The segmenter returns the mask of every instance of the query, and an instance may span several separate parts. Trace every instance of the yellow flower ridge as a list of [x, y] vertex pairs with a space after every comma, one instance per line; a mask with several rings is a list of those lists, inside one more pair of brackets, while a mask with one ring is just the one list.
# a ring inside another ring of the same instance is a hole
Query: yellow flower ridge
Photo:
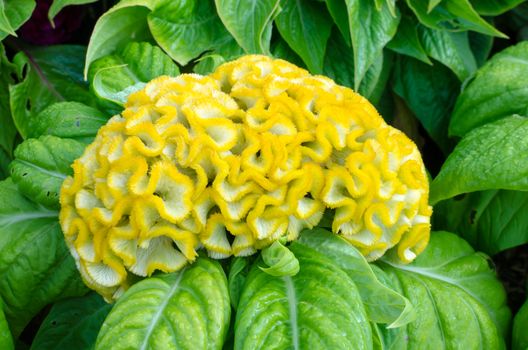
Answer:
[[303, 228], [311, 228], [319, 223], [325, 210], [333, 209], [332, 229], [358, 248], [370, 260], [378, 259], [389, 248], [396, 247], [399, 258], [405, 262], [412, 261], [425, 247], [429, 238], [431, 209], [428, 205], [428, 181], [418, 149], [403, 133], [387, 125], [365, 98], [325, 77], [315, 76], [285, 61], [253, 55], [222, 65], [210, 76], [183, 74], [176, 78], [160, 77], [148, 83], [144, 89], [131, 95], [122, 114], [113, 117], [99, 132], [95, 140], [73, 165], [74, 176], [65, 180], [62, 188], [60, 221], [68, 244], [86, 283], [109, 299], [116, 298], [139, 276], [147, 276], [158, 270], [168, 272], [177, 270], [197, 258], [197, 249], [204, 248], [212, 258], [249, 255], [283, 237], [293, 241]]

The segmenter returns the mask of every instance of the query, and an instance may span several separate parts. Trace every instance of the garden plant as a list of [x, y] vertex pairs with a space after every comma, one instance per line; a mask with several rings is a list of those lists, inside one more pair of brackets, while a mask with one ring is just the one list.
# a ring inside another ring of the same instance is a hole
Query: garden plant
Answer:
[[519, 0], [0, 0], [0, 349], [64, 350], [149, 349], [491, 349], [528, 350], [528, 304], [525, 293], [528, 269], [528, 2]]

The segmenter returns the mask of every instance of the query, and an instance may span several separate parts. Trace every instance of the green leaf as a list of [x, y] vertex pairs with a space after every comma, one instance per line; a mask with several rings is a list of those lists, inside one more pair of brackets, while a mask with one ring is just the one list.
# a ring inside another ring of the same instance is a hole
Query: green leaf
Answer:
[[433, 65], [428, 65], [409, 57], [399, 56], [396, 61], [393, 77], [393, 89], [406, 103], [418, 119], [427, 132], [440, 148], [447, 154], [451, 149], [451, 144], [448, 139], [447, 132], [450, 115], [460, 89], [460, 83], [454, 74], [445, 67], [437, 63]]
[[345, 272], [329, 259], [308, 247], [294, 242], [289, 247], [300, 262], [300, 272], [294, 276], [274, 277], [260, 270], [256, 262], [246, 280], [246, 285], [239, 302], [235, 325], [235, 350], [250, 349], [344, 349], [372, 349], [372, 338], [371, 329], [358, 291], [355, 285]]
[[0, 180], [2, 180], [8, 177], [9, 175], [9, 165], [12, 159], [7, 154], [5, 150], [1, 148], [0, 149]]
[[185, 65], [205, 52], [211, 50], [216, 49], [229, 42], [233, 38], [225, 28], [217, 14], [213, 0], [184, 0], [180, 1], [164, 0], [159, 0], [153, 10], [148, 16], [148, 24], [154, 38], [167, 54], [180, 64]]
[[[324, 64], [323, 74], [333, 79], [336, 83], [353, 88], [354, 84], [354, 57], [352, 48], [347, 46], [342, 36], [338, 30], [334, 28], [327, 47]], [[392, 57], [389, 53], [385, 52], [378, 55], [364, 77], [360, 85], [358, 92], [374, 104], [378, 102], [389, 77], [390, 73]]]
[[427, 8], [427, 12], [431, 12], [438, 4], [442, 2], [442, 0], [429, 0], [428, 6]]
[[0, 147], [5, 151], [4, 154], [11, 157], [14, 144], [14, 140], [17, 132], [12, 119], [9, 101], [9, 85], [14, 83], [14, 80], [12, 76], [15, 72], [16, 66], [10, 62], [6, 56], [4, 46], [0, 42], [0, 122], [2, 126], [0, 129]]
[[0, 252], [0, 295], [3, 299], [5, 304], [4, 310], [11, 330], [14, 337], [18, 337], [27, 324], [44, 306], [66, 297], [84, 295], [86, 289], [77, 270], [73, 259], [65, 244], [58, 220], [58, 212], [47, 209], [21, 195], [11, 179], [0, 182]]
[[14, 350], [14, 345], [12, 336], [6, 319], [3, 310], [3, 303], [0, 298], [0, 347], [1, 349], [10, 350]]
[[231, 261], [229, 270], [228, 283], [231, 305], [236, 311], [238, 304], [241, 295], [250, 266], [250, 262], [248, 257], [234, 257]]
[[492, 255], [502, 251], [528, 242], [528, 218], [526, 214], [528, 210], [528, 192], [500, 190], [492, 190], [467, 194], [461, 199], [450, 199], [436, 204], [434, 212], [434, 228], [455, 232], [468, 241], [473, 247], [486, 253]]
[[469, 82], [458, 98], [453, 113], [449, 129], [449, 135], [462, 136], [474, 128], [489, 123], [516, 113], [528, 115], [528, 86], [522, 77], [528, 76], [528, 42], [522, 42], [506, 49], [492, 57], [476, 74], [473, 80]]
[[374, 349], [384, 350], [387, 349], [399, 350], [400, 349], [408, 349], [408, 335], [405, 327], [395, 328], [387, 328], [379, 324], [371, 323], [373, 330], [373, 335]]
[[31, 16], [36, 5], [35, 0], [0, 0], [0, 41], [9, 35], [13, 35], [16, 36], [15, 30], [22, 26]]
[[13, 28], [8, 17], [7, 18], [5, 7], [6, 5], [4, 0], [0, 0], [0, 31], [6, 32], [7, 34], [16, 36], [15, 30]]
[[526, 331], [528, 324], [528, 302], [525, 302], [515, 316], [513, 323], [512, 340], [512, 350], [526, 350], [528, 347], [528, 333]]
[[438, 175], [431, 184], [430, 203], [434, 204], [442, 200], [464, 193], [493, 189], [521, 190], [528, 191], [528, 163], [525, 158], [528, 153], [528, 117], [512, 116], [478, 128], [468, 133], [455, 148], [443, 165]]
[[340, 237], [324, 229], [303, 230], [298, 243], [308, 246], [332, 261], [343, 270], [356, 285], [360, 294], [368, 316], [370, 321], [378, 323], [388, 323], [390, 328], [399, 327], [413, 321], [416, 317], [413, 307], [407, 299], [381, 283], [374, 273], [371, 267], [360, 252], [353, 246]]
[[88, 350], [93, 349], [99, 330], [112, 306], [104, 301], [103, 298], [94, 292], [92, 292], [83, 297], [71, 298], [55, 303], [41, 325], [31, 345], [31, 350], [60, 350], [65, 349]]
[[416, 308], [418, 319], [407, 325], [408, 339], [407, 348], [420, 348], [425, 344], [432, 349], [449, 349], [453, 348], [468, 349], [482, 348], [489, 349], [504, 349], [504, 337], [509, 326], [510, 312], [506, 304], [506, 292], [491, 267], [486, 256], [473, 250], [470, 245], [456, 235], [446, 232], [434, 232], [425, 251], [410, 264], [406, 265], [384, 258], [380, 264], [383, 270], [388, 273], [404, 294]]
[[112, 53], [117, 50], [121, 49], [133, 39], [135, 41], [149, 41], [152, 37], [149, 30], [147, 20], [147, 16], [151, 11], [152, 1], [146, 0], [122, 0], [100, 17], [97, 21], [91, 35], [86, 54], [84, 70], [84, 78], [86, 79], [88, 75], [88, 71], [92, 62], [99, 58]]
[[271, 50], [273, 57], [283, 59], [298, 66], [298, 67], [307, 68], [303, 61], [289, 46], [284, 39], [279, 36], [272, 44]]
[[511, 9], [524, 2], [526, 0], [471, 0], [471, 3], [474, 9], [480, 14], [486, 16], [496, 16], [501, 14]]
[[70, 139], [64, 139], [53, 136], [43, 136], [38, 139], [29, 139], [20, 144], [15, 151], [15, 158], [10, 166], [11, 175], [13, 180], [22, 194], [38, 203], [50, 208], [59, 208], [59, 198], [60, 188], [65, 178], [73, 173], [71, 165], [75, 159], [81, 156], [85, 146], [83, 143]]
[[341, 34], [344, 39], [347, 46], [352, 46], [351, 38], [350, 33], [348, 15], [346, 2], [342, 0], [326, 0], [326, 3], [328, 10]]
[[216, 8], [218, 14], [226, 28], [232, 35], [238, 43], [247, 53], [265, 54], [270, 55], [270, 44], [272, 28], [272, 22], [279, 10], [279, 6], [280, 0], [215, 0]]
[[14, 59], [17, 69], [17, 73], [20, 83], [10, 86], [10, 105], [16, 127], [23, 138], [27, 138], [29, 133], [32, 119], [48, 106], [56, 102], [71, 101], [81, 102], [88, 105], [93, 104], [94, 99], [88, 90], [88, 86], [82, 77], [82, 63], [85, 53], [85, 48], [81, 46], [69, 45], [60, 45], [37, 48], [18, 53]]
[[452, 32], [444, 30], [439, 30], [428, 28], [420, 25], [418, 28], [420, 39], [428, 55], [440, 62], [452, 70], [456, 74], [460, 81], [464, 81], [477, 70], [477, 64], [470, 47], [468, 36], [468, 32]]
[[68, 138], [77, 140], [81, 142], [87, 143], [91, 142], [97, 133], [98, 129], [106, 123], [108, 119], [102, 112], [92, 107], [76, 102], [59, 102], [51, 105], [38, 114], [36, 118], [30, 120], [28, 127], [28, 138], [37, 138], [44, 135], [50, 135], [62, 138]]
[[191, 265], [176, 273], [160, 275], [146, 279], [134, 285], [118, 300], [105, 321], [98, 336], [95, 349], [113, 350], [122, 349], [221, 349], [228, 329], [231, 311], [226, 277], [219, 263], [201, 256]]
[[193, 71], [198, 74], [207, 75], [215, 71], [217, 67], [226, 62], [226, 60], [221, 55], [217, 54], [210, 54], [212, 55], [207, 55], [197, 59], [197, 64], [193, 67]]
[[126, 101], [129, 94], [138, 90], [142, 89], [147, 82], [161, 75], [178, 76], [180, 72], [176, 64], [158, 47], [145, 42], [140, 43], [132, 42], [118, 52], [111, 55], [100, 58], [92, 63], [89, 73], [89, 77], [93, 90], [99, 97], [116, 103], [122, 106]]
[[286, 276], [295, 276], [299, 271], [299, 262], [290, 250], [278, 241], [275, 241], [274, 243], [262, 250], [261, 256], [263, 261], [268, 267], [264, 267], [260, 266], [260, 269], [270, 275], [279, 277]]
[[226, 62], [237, 58], [243, 55], [244, 51], [232, 37], [230, 39], [217, 48], [210, 54], [203, 56], [196, 60], [197, 64], [193, 67], [193, 71], [199, 74], [206, 75], [211, 73], [221, 64]]
[[347, 45], [342, 35], [334, 28], [328, 42], [324, 64], [323, 74], [333, 79], [338, 84], [352, 88], [354, 85], [354, 57], [352, 48]]
[[483, 66], [486, 62], [492, 49], [494, 38], [491, 36], [486, 35], [475, 32], [469, 32], [468, 34], [470, 46], [476, 60], [478, 68], [479, 67]]
[[286, 1], [281, 4], [281, 12], [276, 16], [275, 23], [281, 36], [288, 44], [302, 59], [312, 74], [321, 74], [323, 70], [323, 63], [327, 42], [330, 35], [332, 24], [332, 20], [324, 4], [312, 1]]
[[400, 19], [399, 11], [395, 17], [390, 13], [388, 5], [385, 2], [380, 12], [376, 9], [374, 4], [370, 1], [352, 0], [345, 0], [349, 18], [349, 27], [354, 55], [354, 86], [355, 90], [359, 89], [361, 82], [367, 71], [374, 62], [377, 56], [382, 55], [383, 47], [395, 36]]
[[418, 24], [413, 16], [405, 15], [402, 17], [396, 33], [392, 40], [387, 44], [387, 48], [403, 55], [406, 55], [417, 59], [428, 64], [433, 64], [429, 59], [425, 50], [420, 42], [417, 29]]
[[372, 104], [377, 105], [379, 102], [384, 92], [391, 74], [393, 65], [393, 56], [392, 52], [386, 50], [376, 57], [373, 63], [365, 75], [360, 85], [358, 92], [360, 94], [369, 100]]
[[54, 0], [49, 9], [48, 13], [48, 17], [53, 26], [54, 26], [53, 21], [54, 18], [64, 7], [72, 5], [79, 5], [91, 3], [98, 1], [96, 0]]
[[506, 36], [480, 17], [468, 0], [444, 0], [437, 4], [433, 9], [429, 10], [427, 2], [422, 0], [406, 0], [408, 5], [416, 15], [420, 22], [431, 29], [457, 31], [465, 31], [470, 30], [482, 33], [488, 35], [506, 38]]
[[[392, 349], [396, 350], [403, 349], [408, 349], [409, 338], [408, 327], [404, 326], [394, 328], [390, 328], [383, 324], [378, 324], [371, 322], [373, 332], [376, 336], [374, 339], [380, 343], [377, 349], [381, 350], [388, 349]], [[389, 288], [402, 297], [403, 297], [403, 293], [398, 282], [392, 280], [390, 275], [388, 274], [375, 264], [369, 264], [376, 277], [385, 287]], [[416, 310], [413, 305], [414, 314]]]

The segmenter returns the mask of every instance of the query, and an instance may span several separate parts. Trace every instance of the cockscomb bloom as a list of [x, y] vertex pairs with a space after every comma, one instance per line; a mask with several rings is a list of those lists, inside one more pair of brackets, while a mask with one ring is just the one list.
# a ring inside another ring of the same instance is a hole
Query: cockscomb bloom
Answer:
[[428, 181], [418, 149], [403, 133], [387, 125], [365, 98], [325, 77], [315, 76], [285, 61], [253, 55], [222, 65], [210, 77], [191, 74], [154, 79], [142, 90], [131, 95], [121, 115], [114, 116], [98, 133], [96, 139], [73, 165], [74, 176], [65, 181], [62, 188], [60, 221], [68, 244], [86, 283], [109, 299], [115, 298], [139, 276], [148, 276], [156, 270], [175, 271], [197, 258], [197, 250], [203, 247], [212, 258], [249, 255], [283, 237], [293, 241], [302, 229], [316, 226], [327, 209], [333, 214], [332, 230], [354, 245], [371, 261], [394, 246], [401, 261], [409, 262], [425, 248], [429, 238], [431, 209], [428, 205]]

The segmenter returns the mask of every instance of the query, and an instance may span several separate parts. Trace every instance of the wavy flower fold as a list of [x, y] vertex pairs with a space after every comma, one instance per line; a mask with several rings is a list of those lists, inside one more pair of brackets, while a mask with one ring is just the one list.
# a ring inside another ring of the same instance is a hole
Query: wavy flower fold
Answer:
[[131, 95], [121, 115], [114, 116], [99, 132], [95, 140], [73, 164], [74, 176], [66, 179], [62, 187], [60, 220], [67, 242], [85, 282], [108, 299], [115, 299], [140, 276], [147, 276], [158, 270], [168, 272], [177, 270], [197, 258], [197, 250], [203, 247], [212, 258], [249, 255], [283, 237], [293, 241], [302, 229], [317, 225], [326, 211], [333, 215], [332, 230], [353, 244], [370, 260], [377, 259], [394, 246], [401, 261], [410, 262], [425, 248], [429, 238], [431, 209], [428, 205], [428, 181], [418, 149], [403, 133], [387, 125], [365, 98], [323, 76], [315, 76], [285, 61], [254, 55], [221, 65], [210, 77], [191, 74], [154, 79], [142, 90]]

